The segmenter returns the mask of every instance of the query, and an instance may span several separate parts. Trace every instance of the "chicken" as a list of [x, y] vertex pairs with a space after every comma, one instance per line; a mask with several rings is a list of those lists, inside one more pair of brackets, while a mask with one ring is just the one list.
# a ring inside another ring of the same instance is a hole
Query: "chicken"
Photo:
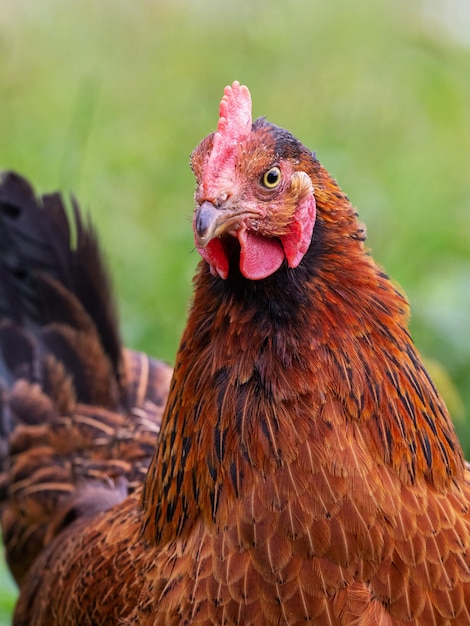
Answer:
[[[123, 499], [87, 509], [87, 491], [119, 491], [131, 468], [116, 476], [100, 455], [98, 477], [89, 472], [80, 482], [66, 475], [67, 495], [43, 494], [44, 506], [54, 519], [39, 556], [33, 556], [23, 579], [15, 619], [16, 624], [304, 624], [348, 626], [470, 625], [470, 475], [446, 407], [423, 365], [408, 331], [409, 310], [406, 300], [372, 258], [365, 244], [365, 231], [347, 197], [313, 154], [288, 132], [260, 118], [252, 122], [250, 91], [236, 82], [224, 91], [217, 130], [201, 142], [190, 158], [196, 181], [193, 227], [196, 247], [202, 258], [195, 275], [193, 300], [178, 353], [154, 454], [143, 483]], [[15, 499], [22, 489], [35, 494], [43, 472], [82, 461], [76, 440], [57, 441], [56, 431], [91, 411], [97, 430], [101, 415], [117, 414], [135, 424], [105, 387], [79, 406], [62, 400], [43, 376], [35, 377], [34, 358], [17, 319], [2, 334], [2, 349], [14, 375], [5, 381], [6, 428], [12, 430], [5, 473], [7, 521], [16, 515], [5, 532], [12, 566], [18, 561], [21, 545], [9, 541], [8, 528], [18, 525], [24, 545], [29, 535]], [[40, 324], [33, 334], [64, 380], [73, 388], [68, 359], [42, 339], [48, 328]], [[78, 314], [65, 320], [87, 338], [89, 328]], [[125, 396], [126, 380], [115, 366], [112, 378]], [[95, 457], [90, 436], [84, 460]], [[61, 276], [52, 284], [62, 295]]]

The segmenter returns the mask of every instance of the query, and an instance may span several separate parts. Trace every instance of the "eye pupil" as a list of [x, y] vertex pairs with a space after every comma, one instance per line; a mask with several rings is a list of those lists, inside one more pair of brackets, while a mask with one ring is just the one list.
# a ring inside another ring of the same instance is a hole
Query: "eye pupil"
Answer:
[[278, 166], [273, 167], [264, 174], [262, 181], [265, 187], [272, 189], [278, 185], [281, 179], [281, 172]]
[[277, 182], [278, 176], [277, 172], [273, 171], [270, 171], [267, 176], [267, 182], [270, 184], [274, 184]]

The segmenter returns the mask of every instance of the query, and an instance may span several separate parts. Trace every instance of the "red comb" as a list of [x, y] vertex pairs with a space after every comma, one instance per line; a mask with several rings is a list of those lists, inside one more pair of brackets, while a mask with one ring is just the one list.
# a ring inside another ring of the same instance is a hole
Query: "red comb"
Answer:
[[206, 193], [210, 196], [210, 187], [216, 180], [218, 174], [233, 160], [237, 145], [249, 136], [252, 124], [252, 105], [250, 92], [246, 86], [241, 86], [236, 80], [232, 85], [225, 88], [223, 97], [220, 104], [218, 126], [214, 136], [212, 149], [204, 174], [204, 185]]
[[218, 127], [214, 145], [217, 137], [217, 143], [222, 145], [235, 142], [246, 139], [251, 129], [252, 121], [252, 109], [251, 96], [247, 87], [235, 81], [231, 87], [227, 86], [224, 91], [224, 96], [220, 103]]

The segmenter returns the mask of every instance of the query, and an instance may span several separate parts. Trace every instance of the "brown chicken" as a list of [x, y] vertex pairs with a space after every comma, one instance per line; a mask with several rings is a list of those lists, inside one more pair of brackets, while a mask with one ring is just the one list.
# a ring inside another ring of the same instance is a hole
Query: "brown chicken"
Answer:
[[[21, 586], [15, 624], [311, 624], [347, 626], [470, 625], [470, 477], [447, 410], [422, 364], [408, 332], [408, 305], [365, 248], [365, 232], [348, 200], [314, 155], [290, 134], [261, 118], [252, 123], [249, 90], [235, 83], [224, 92], [217, 132], [204, 139], [191, 156], [197, 182], [193, 226], [197, 248], [203, 257], [194, 280], [194, 298], [180, 346], [153, 459], [141, 489], [134, 487], [144, 472], [148, 438], [158, 433], [158, 406], [164, 394], [162, 366], [122, 352], [108, 302], [109, 292], [102, 273], [83, 273], [77, 285], [67, 280], [67, 264], [59, 276], [40, 263], [33, 290], [27, 281], [21, 293], [26, 320], [16, 317], [16, 292], [11, 288], [12, 310], [0, 333], [5, 367], [2, 430], [11, 433], [2, 484], [2, 518], [8, 558]], [[80, 262], [83, 248], [96, 250], [94, 239], [75, 212], [79, 245], [71, 252], [58, 196], [41, 201], [67, 236], [66, 261]], [[21, 194], [1, 196], [3, 214], [38, 211], [28, 189], [18, 182]], [[18, 280], [29, 274], [8, 261], [9, 272]], [[144, 361], [154, 374], [141, 380]], [[29, 232], [23, 244], [30, 252]]]

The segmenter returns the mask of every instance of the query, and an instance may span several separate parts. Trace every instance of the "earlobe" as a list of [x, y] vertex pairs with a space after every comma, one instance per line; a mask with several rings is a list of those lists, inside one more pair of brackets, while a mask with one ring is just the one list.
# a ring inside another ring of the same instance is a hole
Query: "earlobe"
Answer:
[[309, 176], [304, 172], [295, 172], [292, 177], [292, 191], [297, 193], [299, 201], [288, 233], [281, 238], [285, 254], [289, 267], [294, 268], [298, 266], [310, 245], [316, 218], [316, 203], [313, 184]]

